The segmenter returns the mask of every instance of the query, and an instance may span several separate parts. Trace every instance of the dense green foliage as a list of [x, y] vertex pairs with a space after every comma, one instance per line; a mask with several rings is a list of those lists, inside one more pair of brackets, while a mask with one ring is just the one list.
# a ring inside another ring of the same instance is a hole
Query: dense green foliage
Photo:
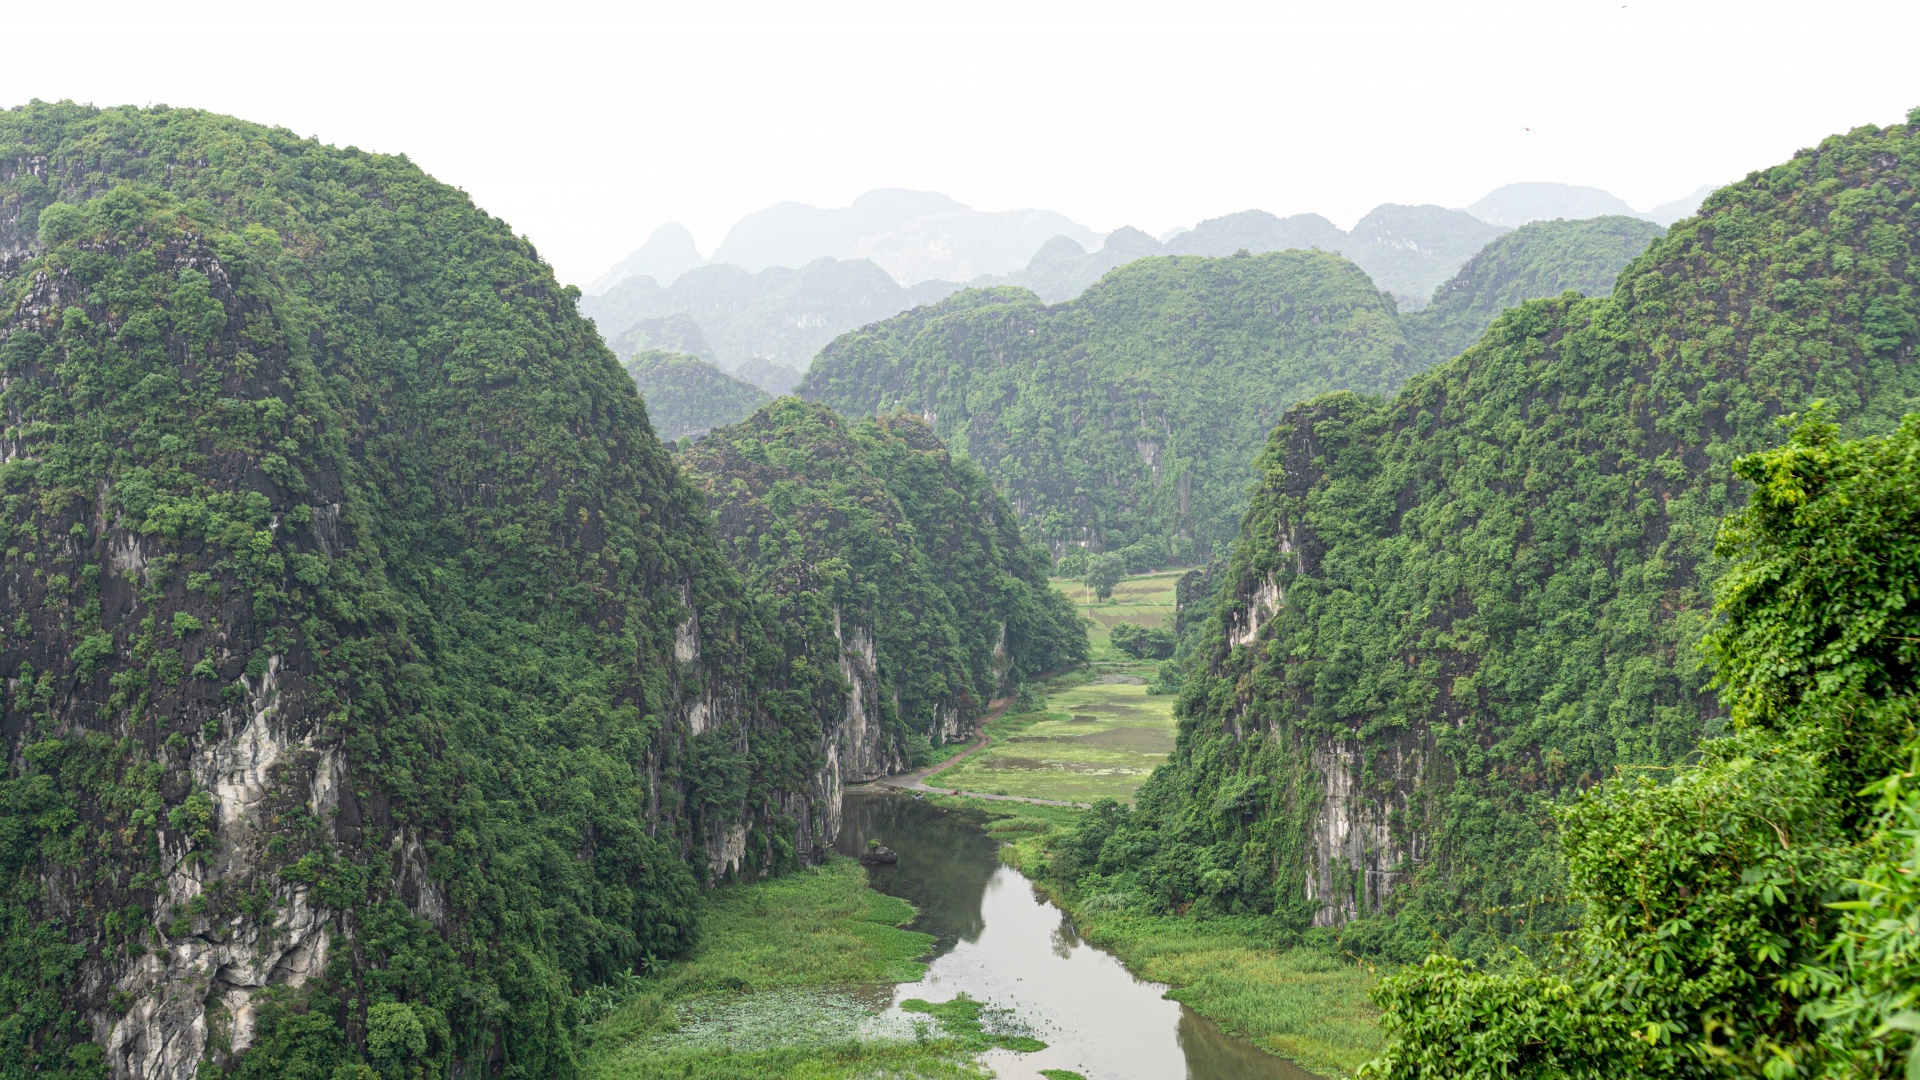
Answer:
[[[953, 459], [925, 426], [908, 416], [847, 422], [821, 406], [783, 397], [733, 427], [717, 429], [682, 455], [686, 472], [707, 493], [723, 542], [746, 577], [754, 606], [778, 624], [796, 687], [811, 677], [823, 697], [851, 692], [857, 707], [885, 733], [879, 753], [905, 756], [968, 732], [991, 698], [1028, 676], [1086, 660], [1086, 637], [1068, 602], [1046, 584], [1044, 557], [1025, 546], [1011, 512], [975, 467]], [[860, 661], [862, 634], [871, 642], [872, 656]], [[846, 686], [864, 674], [873, 684]]]
[[[525, 240], [402, 158], [372, 155], [205, 113], [35, 104], [0, 115], [0, 543], [6, 550], [0, 620], [7, 763], [0, 798], [0, 1075], [95, 1075], [103, 1030], [113, 1061], [132, 1055], [231, 1063], [250, 1009], [252, 1049], [231, 1066], [242, 1075], [289, 1077], [425, 1074], [570, 1075], [573, 989], [691, 942], [697, 875], [794, 862], [813, 838], [782, 809], [815, 760], [818, 719], [761, 692], [775, 659], [711, 533], [697, 493], [679, 479], [628, 379]], [[686, 739], [687, 702], [731, 688], [752, 705]], [[675, 658], [676, 632], [697, 611], [698, 662]], [[713, 863], [711, 838], [737, 828], [739, 861]], [[281, 965], [303, 956], [318, 966], [296, 992]]]
[[1894, 1076], [1920, 1068], [1920, 1026], [1912, 1009], [1920, 928], [1914, 917], [1914, 823], [1920, 796], [1907, 765], [1920, 712], [1920, 414], [1891, 437], [1841, 443], [1832, 424], [1803, 424], [1786, 448], [1740, 460], [1735, 470], [1752, 485], [1751, 501], [1722, 531], [1719, 553], [1737, 560], [1719, 583], [1720, 623], [1707, 641], [1735, 733], [1704, 744], [1702, 758], [1663, 783], [1643, 776], [1606, 780], [1565, 813], [1563, 842], [1572, 895], [1583, 909], [1578, 930], [1543, 964], [1496, 976], [1441, 957], [1386, 981], [1380, 993], [1392, 1042], [1369, 1072], [1381, 1077], [1520, 1076]]
[[[1134, 230], [1119, 230], [1102, 251], [1089, 254], [1063, 239], [1042, 250], [1022, 281], [1047, 296], [1126, 259], [1135, 259], [1071, 302], [1049, 309], [1009, 289], [974, 290], [845, 335], [825, 348], [798, 392], [852, 415], [897, 409], [919, 412], [999, 483], [1032, 529], [1062, 556], [1063, 573], [1080, 574], [1075, 547], [1122, 551], [1134, 572], [1224, 551], [1245, 506], [1246, 469], [1282, 409], [1327, 389], [1390, 392], [1402, 380], [1465, 349], [1508, 305], [1573, 289], [1603, 297], [1620, 269], [1661, 230], [1631, 219], [1537, 223], [1495, 240], [1435, 292], [1433, 306], [1406, 316], [1378, 297], [1352, 263], [1323, 253], [1294, 250], [1248, 260], [1137, 259], [1161, 246]], [[1165, 249], [1211, 250], [1225, 239], [1272, 245], [1301, 239], [1319, 218], [1278, 219], [1251, 212], [1213, 221], [1167, 242]], [[1386, 207], [1370, 218], [1382, 236], [1420, 225], [1394, 217]]]
[[[1297, 925], [1347, 923], [1346, 947], [1417, 958], [1437, 932], [1464, 951], [1497, 937], [1562, 925], [1566, 876], [1552, 836], [1553, 808], [1619, 769], [1672, 766], [1721, 725], [1694, 643], [1708, 624], [1717, 522], [1744, 503], [1748, 485], [1728, 472], [1735, 458], [1778, 443], [1777, 417], [1821, 398], [1851, 433], [1885, 432], [1920, 402], [1913, 268], [1920, 159], [1914, 128], [1860, 129], [1721, 190], [1625, 271], [1610, 298], [1534, 300], [1502, 315], [1480, 343], [1383, 402], [1341, 393], [1296, 409], [1276, 428], [1206, 636], [1183, 675], [1181, 738], [1172, 762], [1141, 790], [1137, 811], [1099, 835], [1092, 873], [1120, 873], [1159, 906], [1282, 912]], [[1397, 919], [1350, 921], [1384, 909]]]
[[1110, 630], [1109, 639], [1116, 649], [1137, 660], [1160, 660], [1172, 657], [1176, 642], [1173, 632], [1165, 628], [1145, 628], [1132, 623], [1120, 623]]
[[1430, 305], [1403, 317], [1409, 343], [1432, 364], [1457, 356], [1477, 341], [1500, 313], [1529, 299], [1552, 297], [1571, 290], [1593, 298], [1609, 296], [1617, 275], [1665, 229], [1635, 218], [1613, 217], [1533, 222], [1493, 240], [1434, 293]]
[[690, 355], [650, 350], [636, 354], [625, 364], [647, 406], [649, 420], [660, 438], [670, 441], [703, 434], [713, 428], [737, 422], [768, 401], [771, 396], [759, 388], [728, 375], [711, 364]]
[[798, 393], [853, 415], [904, 411], [922, 415], [948, 444], [982, 466], [1036, 536], [1061, 553], [1076, 544], [1107, 551], [1150, 540], [1161, 553], [1155, 564], [1180, 561], [1231, 541], [1244, 505], [1248, 463], [1286, 405], [1338, 387], [1387, 391], [1412, 371], [1393, 307], [1350, 262], [1321, 252], [1289, 251], [1245, 258], [1153, 258], [1128, 264], [1070, 303], [1049, 308], [1021, 289], [972, 290], [841, 337], [818, 357]]

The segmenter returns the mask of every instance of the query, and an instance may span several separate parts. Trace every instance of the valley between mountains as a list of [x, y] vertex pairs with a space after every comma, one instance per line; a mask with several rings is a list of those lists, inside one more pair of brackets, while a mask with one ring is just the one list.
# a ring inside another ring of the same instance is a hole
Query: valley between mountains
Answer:
[[[1837, 134], [1653, 222], [1598, 191], [1517, 185], [1464, 210], [1383, 205], [1351, 228], [1251, 210], [1171, 234], [1093, 233], [1044, 211], [992, 216], [915, 192], [875, 193], [841, 212], [783, 203], [743, 223], [712, 262], [667, 229], [586, 294], [559, 281], [528, 240], [416, 164], [205, 111], [35, 103], [0, 114], [0, 1077], [94, 1080], [764, 1077], [1539, 1077], [1895, 1077], [1920, 1069], [1920, 789], [1914, 785], [1920, 634], [1920, 118]], [[986, 237], [936, 265], [916, 236], [939, 228]], [[936, 794], [877, 783], [941, 764]]]

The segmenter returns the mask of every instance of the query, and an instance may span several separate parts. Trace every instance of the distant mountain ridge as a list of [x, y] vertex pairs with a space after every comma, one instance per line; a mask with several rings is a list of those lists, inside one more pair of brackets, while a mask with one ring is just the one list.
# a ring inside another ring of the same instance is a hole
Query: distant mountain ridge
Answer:
[[780, 203], [747, 216], [733, 226], [711, 260], [757, 271], [772, 267], [799, 267], [821, 258], [870, 259], [906, 288], [932, 280], [966, 280], [984, 274], [1004, 273], [1024, 266], [1047, 240], [1064, 234], [1088, 245], [1100, 235], [1057, 212], [1031, 209], [989, 212], [975, 210], [942, 194], [884, 188], [864, 194], [846, 208], [824, 209], [800, 203]]
[[[1590, 219], [1603, 214], [1666, 223], [1692, 212], [1710, 188], [1642, 214], [1600, 189], [1532, 182], [1499, 187], [1466, 210], [1383, 203], [1345, 231], [1318, 213], [1280, 217], [1257, 208], [1217, 217], [1155, 237], [1126, 225], [1102, 236], [1048, 211], [977, 212], [941, 194], [897, 189], [871, 191], [844, 208], [826, 210], [798, 203], [779, 203], [740, 220], [710, 260], [703, 260], [684, 227], [670, 223], [594, 283], [580, 304], [621, 358], [649, 348], [688, 353], [778, 395], [792, 389], [821, 347], [842, 333], [943, 298], [963, 287], [1021, 286], [1051, 304], [1071, 300], [1117, 267], [1148, 256], [1258, 254], [1290, 248], [1339, 252], [1367, 272], [1375, 288], [1392, 294], [1401, 313], [1417, 311], [1472, 258], [1515, 225], [1537, 220]], [[963, 271], [982, 265], [1010, 265], [1015, 268], [970, 274]], [[1014, 251], [1026, 252], [1024, 265], [1006, 262]], [[935, 269], [952, 272], [950, 277], [921, 278]]]
[[623, 280], [638, 276], [647, 276], [664, 285], [669, 285], [683, 273], [707, 262], [699, 252], [689, 231], [678, 222], [670, 222], [656, 229], [645, 244], [586, 287], [584, 291], [592, 295], [603, 294]]
[[1559, 219], [1588, 219], [1610, 216], [1637, 218], [1665, 226], [1692, 215], [1717, 185], [1705, 185], [1682, 197], [1641, 212], [1603, 189], [1550, 182], [1522, 182], [1504, 185], [1465, 208], [1466, 212], [1489, 223], [1515, 227], [1532, 222]]
[[1025, 269], [997, 277], [974, 279], [972, 286], [1017, 285], [1029, 288], [1050, 304], [1070, 300], [1117, 266], [1152, 255], [1228, 256], [1242, 250], [1254, 254], [1293, 249], [1317, 249], [1340, 253], [1368, 272], [1376, 288], [1393, 294], [1401, 309], [1412, 310], [1424, 305], [1432, 292], [1472, 256], [1507, 228], [1482, 221], [1464, 211], [1438, 207], [1385, 204], [1368, 213], [1348, 232], [1318, 214], [1301, 214], [1283, 218], [1255, 209], [1206, 220], [1162, 243], [1128, 226], [1109, 234], [1104, 247], [1090, 252], [1067, 237], [1056, 237], [1039, 250]]
[[873, 261], [821, 259], [797, 269], [770, 267], [754, 273], [733, 265], [712, 262], [685, 272], [668, 287], [645, 275], [624, 279], [604, 295], [583, 297], [579, 309], [593, 320], [623, 360], [644, 349], [660, 348], [692, 354], [776, 394], [790, 389], [814, 354], [841, 332], [938, 299], [960, 287], [954, 283], [932, 282], [910, 289], [901, 286]]

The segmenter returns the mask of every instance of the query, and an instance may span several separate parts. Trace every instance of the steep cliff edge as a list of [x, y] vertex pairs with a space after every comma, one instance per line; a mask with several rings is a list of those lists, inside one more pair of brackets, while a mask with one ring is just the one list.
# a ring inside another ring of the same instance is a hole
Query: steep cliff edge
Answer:
[[694, 444], [681, 458], [689, 477], [706, 492], [723, 543], [747, 580], [755, 607], [780, 634], [788, 684], [844, 716], [838, 743], [828, 749], [846, 780], [869, 780], [903, 768], [916, 753], [970, 736], [991, 698], [1012, 688], [1020, 678], [1086, 660], [1086, 636], [1068, 603], [1047, 586], [1043, 558], [1026, 548], [1011, 512], [976, 468], [954, 460], [923, 423], [905, 416], [847, 422], [827, 408], [786, 397]]
[[690, 943], [698, 881], [804, 861], [831, 839], [836, 774], [815, 751], [839, 716], [765, 708], [780, 660], [714, 540], [706, 513], [653, 434], [632, 384], [525, 240], [410, 164], [201, 112], [36, 105], [0, 114], [0, 649], [6, 767], [0, 792], [0, 1055], [37, 1075], [191, 1078], [204, 1067], [246, 1076], [325, 1076], [366, 1061], [387, 1073], [571, 1075], [572, 990]]
[[1686, 757], [1720, 722], [1694, 645], [1708, 621], [1716, 524], [1746, 498], [1728, 463], [1785, 437], [1774, 419], [1818, 399], [1851, 433], [1885, 432], [1920, 402], [1914, 262], [1920, 145], [1910, 127], [1861, 128], [1724, 189], [1631, 264], [1607, 299], [1541, 299], [1510, 310], [1464, 355], [1412, 381], [1391, 401], [1337, 394], [1292, 410], [1273, 433], [1204, 646], [1186, 674], [1179, 746], [1114, 842], [1137, 853], [1138, 880], [1163, 903], [1284, 912], [1301, 924], [1336, 925], [1382, 909], [1418, 913], [1404, 925], [1414, 953], [1426, 951], [1433, 929], [1454, 936], [1553, 924], [1564, 881], [1552, 844], [1554, 809], [1566, 795], [1623, 769], [1662, 768]]

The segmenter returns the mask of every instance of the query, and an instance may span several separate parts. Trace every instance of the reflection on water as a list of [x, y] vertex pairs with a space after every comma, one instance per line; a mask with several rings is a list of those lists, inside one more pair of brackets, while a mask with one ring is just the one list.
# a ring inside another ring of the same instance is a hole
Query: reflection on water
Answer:
[[1098, 1080], [1312, 1080], [1312, 1074], [1224, 1034], [1203, 1018], [1161, 996], [1166, 987], [1136, 979], [1112, 956], [1083, 942], [1061, 910], [1039, 899], [1024, 878], [998, 862], [995, 843], [971, 817], [899, 795], [849, 793], [840, 850], [857, 855], [873, 837], [900, 853], [899, 864], [872, 871], [874, 887], [912, 902], [922, 911], [912, 928], [935, 935], [937, 943], [926, 979], [897, 988], [895, 999], [945, 1000], [962, 992], [1015, 1010], [1049, 1048], [1029, 1055], [995, 1050], [984, 1059], [1003, 1080], [1039, 1080], [1041, 1069], [1069, 1069]]
[[843, 826], [837, 846], [842, 853], [856, 856], [865, 850], [867, 838], [877, 838], [901, 854], [899, 865], [873, 867], [869, 873], [874, 889], [910, 901], [921, 913], [910, 928], [936, 936], [933, 956], [949, 953], [959, 940], [977, 941], [983, 929], [980, 896], [999, 865], [996, 841], [982, 831], [977, 821], [961, 814], [945, 812], [911, 797], [853, 792], [843, 799]]

